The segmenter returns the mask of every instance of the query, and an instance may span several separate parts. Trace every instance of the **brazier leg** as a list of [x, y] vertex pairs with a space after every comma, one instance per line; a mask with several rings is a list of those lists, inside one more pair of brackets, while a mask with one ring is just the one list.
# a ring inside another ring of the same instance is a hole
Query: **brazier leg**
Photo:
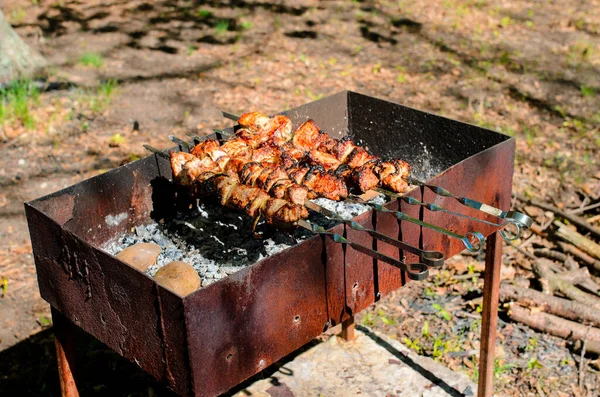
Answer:
[[497, 328], [497, 316], [499, 296], [500, 278], [502, 247], [502, 240], [496, 232], [487, 238], [486, 243], [485, 275], [484, 279], [481, 336], [478, 389], [478, 397], [493, 397], [493, 392], [494, 360], [495, 358], [494, 354]]
[[62, 397], [79, 397], [79, 393], [77, 387], [74, 374], [75, 370], [75, 363], [73, 337], [73, 329], [74, 325], [57, 310], [51, 307], [55, 341], [60, 385]]
[[355, 331], [354, 316], [350, 316], [350, 317], [342, 322], [342, 329], [340, 335], [340, 337], [344, 339], [346, 341], [353, 341], [355, 338]]

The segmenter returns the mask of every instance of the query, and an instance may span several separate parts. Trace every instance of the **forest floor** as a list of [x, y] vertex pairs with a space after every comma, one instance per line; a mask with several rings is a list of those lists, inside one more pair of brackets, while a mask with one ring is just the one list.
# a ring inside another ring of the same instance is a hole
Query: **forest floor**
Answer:
[[[0, 4], [3, 13], [23, 39], [47, 58], [49, 90], [24, 96], [24, 108], [6, 106], [0, 113], [0, 378], [13, 393], [25, 389], [32, 395], [57, 395], [48, 305], [39, 296], [23, 203], [147, 155], [141, 144], [147, 143], [160, 148], [169, 147], [168, 134], [203, 133], [232, 124], [220, 116], [221, 109], [237, 114], [254, 109], [274, 113], [348, 89], [492, 129], [517, 138], [517, 150], [513, 190], [521, 195], [544, 200], [562, 209], [578, 209], [600, 200], [600, 4], [599, 0], [548, 2], [468, 0], [420, 1], [299, 1], [295, 2], [243, 1], [35, 1], [17, 0]], [[414, 350], [476, 378], [478, 341], [482, 258], [460, 256], [425, 283], [412, 283], [400, 293], [393, 293], [357, 317], [358, 321], [405, 343]], [[498, 395], [596, 396], [600, 391], [597, 363], [583, 366], [581, 375], [578, 356], [565, 341], [510, 321], [501, 308], [496, 379]], [[503, 275], [508, 279], [534, 280], [529, 258], [505, 245]], [[164, 391], [137, 374], [123, 391], [124, 395], [150, 395]], [[85, 395], [102, 395], [112, 388], [96, 379]], [[549, 214], [531, 206], [524, 209], [540, 223], [546, 222]], [[95, 357], [114, 357], [97, 345]], [[128, 363], [116, 362], [103, 370], [126, 367]], [[589, 218], [600, 213], [597, 207], [583, 214]]]

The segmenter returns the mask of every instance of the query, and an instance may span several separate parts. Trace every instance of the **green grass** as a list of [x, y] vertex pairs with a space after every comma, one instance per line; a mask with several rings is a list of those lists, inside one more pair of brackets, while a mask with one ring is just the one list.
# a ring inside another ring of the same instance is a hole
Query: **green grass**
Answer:
[[0, 90], [0, 124], [7, 122], [20, 122], [28, 129], [33, 129], [35, 126], [35, 121], [31, 112], [32, 106], [38, 102], [39, 94], [38, 89], [34, 86], [30, 80], [21, 79], [13, 83], [6, 88]]
[[81, 55], [79, 59], [79, 63], [85, 66], [89, 66], [97, 68], [101, 68], [104, 64], [104, 60], [101, 54], [95, 53], [86, 53]]
[[21, 8], [17, 8], [19, 9], [13, 9], [10, 14], [8, 19], [11, 24], [19, 24], [23, 21], [26, 16], [26, 15], [25, 11]]
[[245, 20], [240, 23], [240, 28], [241, 26], [242, 30], [249, 30], [253, 27], [253, 23], [250, 21]]
[[89, 108], [93, 113], [101, 112], [105, 110], [111, 102], [113, 96], [116, 90], [118, 85], [117, 81], [111, 79], [102, 83], [100, 86], [95, 89], [90, 89], [86, 90], [81, 93], [80, 102]]
[[218, 22], [215, 27], [215, 32], [217, 35], [222, 34], [228, 31], [229, 27], [229, 22], [226, 20], [222, 20]]
[[213, 16], [213, 14], [211, 11], [203, 9], [199, 9], [198, 11], [197, 9], [196, 15], [201, 18], [209, 18]]
[[590, 87], [585, 85], [582, 85], [580, 88], [582, 96], [587, 97], [592, 97], [596, 94], [596, 90], [594, 87]]

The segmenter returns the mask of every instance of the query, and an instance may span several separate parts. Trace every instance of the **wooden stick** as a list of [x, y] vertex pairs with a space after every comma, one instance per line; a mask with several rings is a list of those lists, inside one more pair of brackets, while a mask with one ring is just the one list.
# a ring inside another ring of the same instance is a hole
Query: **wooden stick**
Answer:
[[[515, 321], [525, 324], [536, 330], [566, 339], [576, 341], [574, 340], [584, 341], [588, 326], [571, 321], [566, 320], [548, 313], [538, 312], [513, 304], [508, 311], [508, 316]], [[600, 343], [600, 329], [591, 327], [588, 337], [589, 339]]]
[[557, 251], [552, 250], [545, 248], [541, 249], [535, 249], [533, 254], [540, 257], [544, 257], [550, 259], [556, 260], [561, 262], [565, 262], [568, 256], [564, 254]]
[[520, 201], [525, 202], [538, 207], [545, 210], [551, 211], [557, 215], [563, 218], [568, 220], [580, 228], [585, 230], [594, 235], [600, 238], [600, 229], [591, 225], [587, 223], [585, 219], [573, 214], [570, 214], [547, 203], [534, 199], [529, 199], [523, 196], [519, 195], [515, 195]]
[[558, 244], [564, 252], [569, 253], [577, 258], [587, 265], [593, 267], [596, 271], [600, 272], [600, 261], [595, 259], [587, 254], [576, 247], [572, 245], [559, 241]]
[[571, 299], [600, 310], [600, 298], [584, 292], [580, 290], [571, 283], [560, 278], [560, 276], [549, 269], [552, 263], [545, 259], [540, 259], [534, 263], [534, 271], [540, 278], [540, 282], [545, 293], [552, 294], [556, 291], [558, 291], [567, 297]]
[[596, 326], [600, 326], [600, 312], [595, 308], [570, 300], [550, 295], [528, 288], [523, 288], [507, 283], [502, 283], [500, 290], [500, 300], [503, 302], [511, 301], [516, 302], [523, 306], [530, 307], [539, 307], [544, 311], [567, 319], [581, 323], [588, 323]]
[[556, 232], [557, 236], [564, 240], [573, 244], [582, 250], [594, 257], [600, 260], [600, 245], [591, 240], [575, 231], [568, 228], [562, 223], [556, 220], [553, 224], [559, 228]]
[[588, 325], [588, 327], [585, 336], [583, 340], [583, 343], [581, 351], [579, 367], [579, 388], [583, 390], [584, 372], [584, 366], [585, 358], [584, 358], [587, 346], [588, 340], [589, 332], [591, 328], [591, 325]]
[[600, 202], [597, 202], [597, 203], [586, 206], [572, 210], [569, 211], [570, 214], [575, 214], [584, 212], [595, 208], [600, 207]]
[[493, 383], [495, 355], [494, 356], [497, 328], [497, 319], [499, 297], [500, 277], [502, 250], [502, 240], [497, 232], [490, 235], [486, 241], [486, 254], [483, 293], [482, 319], [479, 369], [478, 390], [478, 397], [493, 397]]

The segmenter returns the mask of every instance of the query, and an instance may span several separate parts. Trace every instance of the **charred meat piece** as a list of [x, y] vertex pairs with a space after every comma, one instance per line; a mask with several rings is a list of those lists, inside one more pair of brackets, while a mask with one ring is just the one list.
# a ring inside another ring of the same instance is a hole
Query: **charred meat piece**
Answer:
[[304, 152], [307, 152], [318, 147], [321, 141], [321, 133], [319, 129], [316, 125], [313, 120], [309, 120], [300, 125], [293, 135], [292, 142], [294, 147]]
[[270, 142], [276, 145], [282, 145], [290, 139], [292, 134], [292, 125], [291, 121], [288, 117], [280, 115], [276, 115], [263, 124], [253, 125], [247, 125], [241, 124], [246, 128], [242, 128], [236, 131], [237, 136], [242, 139], [253, 148], [257, 148], [268, 142]]
[[226, 206], [230, 199], [234, 191], [240, 184], [238, 179], [230, 175], [222, 174], [217, 174], [205, 180], [202, 184], [202, 189], [206, 192], [217, 197], [221, 204], [221, 205]]
[[273, 184], [269, 192], [273, 197], [287, 200], [291, 202], [291, 203], [303, 205], [306, 200], [310, 197], [309, 192], [307, 188], [301, 185], [297, 184], [293, 182], [289, 179], [280, 179]]
[[343, 180], [348, 180], [350, 177], [352, 173], [352, 168], [345, 164], [341, 164], [334, 172], [334, 176], [335, 175]]
[[366, 192], [371, 189], [379, 185], [380, 180], [375, 171], [375, 167], [377, 166], [378, 160], [373, 160], [373, 161], [366, 163], [359, 167], [353, 169], [350, 175], [351, 185], [356, 188], [362, 193]]
[[272, 198], [266, 201], [264, 212], [265, 217], [268, 223], [280, 228], [292, 227], [297, 221], [308, 217], [308, 212], [305, 207], [297, 204], [293, 204], [281, 199]]
[[219, 161], [218, 160], [217, 164], [224, 172], [229, 173], [236, 175], [240, 174], [243, 168], [248, 162], [248, 160], [242, 159], [236, 157], [228, 158], [228, 161], [223, 165], [226, 158], [222, 158], [223, 162]]
[[270, 170], [269, 174], [263, 182], [258, 186], [270, 193], [272, 187], [279, 181], [287, 181], [291, 182], [286, 171], [281, 167], [277, 167]]
[[242, 210], [253, 218], [254, 218], [258, 215], [258, 211], [264, 206], [265, 202], [269, 199], [269, 195], [261, 189], [247, 186], [246, 185], [238, 184], [232, 191], [228, 201], [224, 205], [230, 208]]
[[289, 175], [290, 179], [296, 183], [301, 184], [302, 184], [307, 173], [310, 171], [311, 167], [310, 167], [306, 165], [302, 165], [302, 166], [295, 167], [287, 170]]
[[250, 159], [252, 155], [252, 149], [247, 143], [240, 139], [235, 139], [228, 141], [221, 145], [221, 150], [227, 153], [231, 157], [243, 159]]
[[341, 162], [333, 155], [316, 150], [312, 149], [308, 154], [310, 161], [316, 164], [321, 165], [324, 169], [328, 171], [335, 170], [341, 165]]
[[251, 157], [251, 161], [255, 162], [264, 163], [272, 163], [276, 164], [281, 163], [282, 159], [281, 157], [283, 151], [277, 146], [271, 145], [267, 145], [269, 146], [264, 146], [260, 148], [253, 151]]
[[218, 141], [213, 139], [209, 139], [200, 143], [193, 148], [190, 153], [199, 158], [201, 158], [207, 155], [210, 156], [213, 161], [217, 161], [219, 158], [227, 155], [227, 153], [222, 150]]
[[265, 127], [270, 120], [269, 116], [261, 112], [251, 112], [242, 114], [238, 120], [238, 123], [242, 126], [250, 128], [250, 129], [259, 130]]
[[336, 146], [338, 142], [338, 140], [330, 137], [327, 133], [322, 133], [321, 136], [321, 140], [320, 144], [318, 148], [320, 151], [332, 154], [334, 154]]
[[185, 186], [191, 186], [193, 181], [199, 177], [203, 173], [211, 171], [213, 172], [217, 169], [216, 164], [210, 157], [206, 157], [200, 159], [189, 153], [181, 152], [170, 152], [171, 166], [175, 181], [179, 184]]
[[338, 141], [338, 142], [333, 153], [340, 162], [345, 163], [347, 158], [354, 149], [355, 147], [354, 143], [349, 136], [345, 136], [345, 137]]
[[391, 160], [389, 161], [382, 161], [378, 163], [374, 170], [381, 182], [382, 186], [395, 192], [404, 192], [409, 187], [405, 180], [408, 176], [410, 172], [410, 165], [406, 162], [402, 160]]
[[257, 180], [264, 168], [265, 167], [256, 162], [249, 162], [244, 165], [240, 173], [240, 178], [241, 182], [250, 186], [254, 186]]
[[277, 115], [272, 118], [272, 123], [271, 130], [268, 130], [271, 137], [271, 140], [275, 145], [280, 146], [292, 139], [292, 122], [287, 116]]
[[345, 199], [348, 195], [348, 191], [346, 185], [342, 180], [331, 173], [326, 172], [322, 167], [311, 167], [309, 171], [305, 175], [301, 185], [303, 185], [317, 194], [318, 196], [327, 198], [331, 200], [338, 201]]
[[375, 160], [378, 160], [378, 158], [370, 154], [364, 149], [360, 147], [356, 146], [353, 150], [346, 158], [345, 163], [351, 168], [356, 168], [361, 166], [368, 162]]
[[288, 142], [281, 147], [282, 151], [281, 158], [282, 156], [282, 165], [286, 168], [290, 168], [294, 167], [303, 160], [306, 156], [305, 152], [299, 149], [295, 148], [291, 142]]

